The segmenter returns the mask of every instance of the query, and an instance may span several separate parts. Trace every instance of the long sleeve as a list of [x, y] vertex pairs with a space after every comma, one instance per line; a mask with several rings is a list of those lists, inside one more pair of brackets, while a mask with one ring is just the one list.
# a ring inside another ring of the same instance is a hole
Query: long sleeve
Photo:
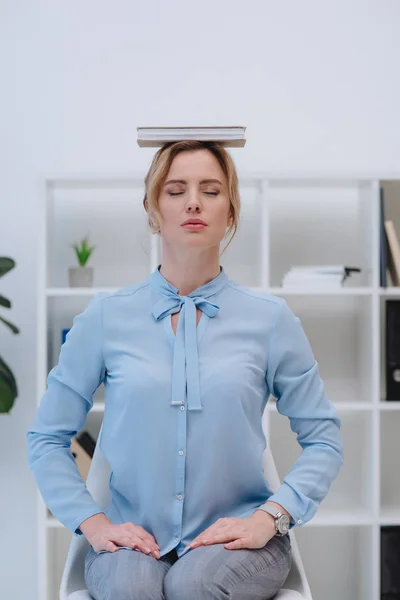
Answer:
[[302, 448], [301, 454], [287, 474], [280, 488], [268, 499], [279, 504], [293, 516], [291, 526], [305, 524], [314, 516], [320, 503], [326, 496], [343, 463], [343, 447], [340, 432], [341, 422], [336, 413], [335, 407], [325, 394], [324, 385], [319, 375], [318, 366], [300, 320], [288, 306], [286, 300], [280, 299], [277, 306], [277, 314], [269, 342], [269, 358], [266, 379], [270, 392], [277, 398], [277, 411], [289, 418], [292, 431], [297, 434], [297, 440]]
[[28, 463], [35, 476], [38, 487], [47, 506], [58, 520], [75, 533], [82, 534], [78, 527], [84, 520], [97, 513], [103, 512], [93, 499], [81, 477], [71, 450], [71, 440], [83, 426], [88, 412], [92, 406], [92, 396], [104, 379], [105, 371], [102, 349], [101, 297], [105, 294], [101, 292], [94, 297], [83, 312], [74, 317], [72, 326], [60, 351], [58, 364], [48, 374], [46, 390], [42, 397], [31, 428], [27, 432], [27, 441]]

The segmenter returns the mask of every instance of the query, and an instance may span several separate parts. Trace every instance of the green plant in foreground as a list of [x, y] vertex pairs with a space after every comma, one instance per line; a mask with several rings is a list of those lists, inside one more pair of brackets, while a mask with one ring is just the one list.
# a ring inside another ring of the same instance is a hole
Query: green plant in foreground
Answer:
[[[0, 356], [0, 413], [8, 413], [11, 409], [18, 394], [17, 384], [13, 374], [8, 366]], [[3, 276], [15, 267], [15, 261], [8, 257], [0, 257], [0, 277]], [[2, 322], [15, 334], [19, 334], [19, 329], [9, 321], [0, 316], [0, 321]], [[7, 308], [11, 308], [11, 301], [1, 295], [0, 296], [0, 306]]]
[[89, 246], [87, 236], [81, 240], [80, 245], [74, 244], [72, 246], [74, 249], [80, 266], [83, 267], [85, 266], [92, 253], [96, 246]]

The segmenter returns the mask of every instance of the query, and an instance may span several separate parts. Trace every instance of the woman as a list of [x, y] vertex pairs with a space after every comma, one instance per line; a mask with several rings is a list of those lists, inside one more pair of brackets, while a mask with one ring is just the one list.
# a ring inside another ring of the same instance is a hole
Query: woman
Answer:
[[[237, 174], [230, 155], [218, 142], [168, 142], [157, 152], [145, 181], [145, 205], [152, 231], [161, 235], [163, 261], [144, 282], [112, 293], [98, 293], [84, 312], [76, 317], [60, 353], [58, 365], [48, 374], [48, 386], [28, 435], [29, 462], [48, 508], [68, 529], [86, 536], [91, 546], [85, 561], [85, 579], [94, 600], [175, 600], [238, 599], [266, 600], [274, 597], [284, 583], [291, 565], [290, 527], [303, 525], [312, 518], [343, 463], [340, 423], [333, 406], [325, 394], [315, 358], [299, 321], [282, 298], [252, 291], [229, 279], [219, 262], [221, 241], [237, 229], [240, 206]], [[70, 440], [84, 425], [94, 391], [104, 381], [106, 398], [101, 447], [111, 467], [111, 504], [105, 511], [97, 506], [80, 477], [70, 450]], [[273, 494], [263, 476], [261, 459], [265, 444], [261, 418], [270, 393], [276, 397], [279, 412], [289, 417], [303, 451], [277, 492]]]

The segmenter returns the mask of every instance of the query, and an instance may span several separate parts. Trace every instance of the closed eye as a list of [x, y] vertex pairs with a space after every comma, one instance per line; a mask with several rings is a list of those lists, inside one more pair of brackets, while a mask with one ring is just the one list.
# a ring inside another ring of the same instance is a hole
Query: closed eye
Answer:
[[[169, 192], [167, 193], [171, 196], [181, 195], [184, 192], [180, 192], [172, 193], [174, 192]], [[210, 195], [216, 196], [220, 193], [218, 192], [204, 192], [205, 194]]]

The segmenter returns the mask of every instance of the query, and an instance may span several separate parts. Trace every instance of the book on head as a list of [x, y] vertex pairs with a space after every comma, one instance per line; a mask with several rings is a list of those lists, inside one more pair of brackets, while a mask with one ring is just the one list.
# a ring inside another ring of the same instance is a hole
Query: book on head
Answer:
[[164, 145], [165, 143], [186, 140], [212, 141], [221, 143], [224, 147], [243, 147], [246, 142], [245, 135], [246, 127], [242, 126], [193, 126], [189, 127], [137, 127], [137, 133], [138, 135], [137, 142], [140, 147], [158, 147]]

